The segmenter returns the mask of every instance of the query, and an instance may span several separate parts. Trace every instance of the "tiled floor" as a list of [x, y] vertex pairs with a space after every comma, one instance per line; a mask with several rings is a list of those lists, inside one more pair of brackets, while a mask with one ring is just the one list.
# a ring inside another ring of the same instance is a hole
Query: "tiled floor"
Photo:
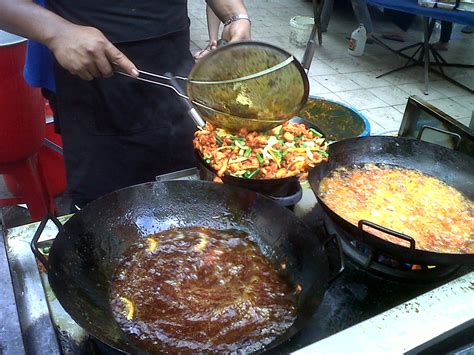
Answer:
[[[327, 33], [323, 34], [323, 46], [317, 48], [309, 73], [311, 94], [347, 103], [364, 113], [372, 123], [372, 133], [380, 133], [398, 129], [401, 121], [407, 98], [411, 95], [418, 95], [468, 126], [474, 110], [474, 96], [467, 91], [442, 79], [435, 74], [430, 74], [430, 95], [423, 95], [424, 84], [422, 67], [417, 67], [378, 78], [376, 76], [404, 64], [404, 60], [396, 55], [377, 45], [367, 45], [363, 57], [352, 57], [347, 52], [347, 41], [345, 37], [358, 26], [350, 7], [335, 8]], [[285, 49], [301, 60], [305, 49], [296, 47], [289, 42], [290, 18], [296, 15], [312, 16], [312, 3], [302, 0], [244, 0], [253, 19], [252, 28], [253, 39], [270, 43]], [[474, 63], [474, 34], [464, 34], [460, 32], [461, 26], [455, 25], [449, 50], [441, 55], [454, 62]], [[204, 1], [189, 0], [189, 13], [191, 20], [191, 50], [195, 51], [206, 46], [208, 37], [207, 32]], [[370, 8], [376, 34], [397, 29], [378, 9]], [[408, 32], [407, 44], [414, 43], [422, 38], [421, 24], [418, 20]], [[474, 81], [474, 70], [457, 70], [457, 74], [464, 76]], [[439, 38], [439, 28], [434, 34], [433, 42]], [[403, 44], [389, 43], [392, 47], [400, 48]]]

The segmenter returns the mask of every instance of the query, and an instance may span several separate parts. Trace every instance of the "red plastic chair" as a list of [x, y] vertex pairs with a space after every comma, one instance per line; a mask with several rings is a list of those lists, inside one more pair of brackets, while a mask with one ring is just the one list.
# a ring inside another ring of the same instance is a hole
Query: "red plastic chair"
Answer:
[[38, 220], [48, 213], [56, 213], [57, 209], [53, 199], [46, 186], [44, 177], [38, 162], [38, 153], [42, 147], [45, 136], [45, 125], [44, 100], [39, 90], [31, 87], [23, 80], [22, 72], [26, 50], [26, 41], [18, 40], [0, 44], [0, 174], [6, 175], [9, 189], [16, 197], [10, 198], [0, 198], [0, 206], [6, 206], [15, 204], [26, 203], [33, 220]]
[[[10, 191], [15, 193], [16, 196], [12, 198], [4, 198], [0, 199], [0, 206], [7, 206], [26, 203], [31, 217], [34, 221], [42, 219], [45, 214], [50, 213], [57, 214], [57, 208], [53, 200], [46, 188], [45, 181], [42, 175], [41, 170], [38, 165], [37, 154], [26, 159], [11, 163], [0, 163], [0, 173], [8, 175], [11, 179], [8, 187]], [[17, 184], [12, 186], [11, 181], [13, 181]]]

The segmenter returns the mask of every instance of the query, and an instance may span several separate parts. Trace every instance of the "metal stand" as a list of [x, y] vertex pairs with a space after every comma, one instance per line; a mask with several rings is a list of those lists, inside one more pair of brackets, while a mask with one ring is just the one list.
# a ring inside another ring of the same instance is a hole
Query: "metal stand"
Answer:
[[[430, 42], [430, 39], [433, 32], [436, 20], [424, 16], [424, 41], [404, 47], [398, 50], [395, 50], [375, 36], [372, 36], [375, 42], [390, 51], [407, 59], [407, 62], [402, 66], [377, 76], [377, 78], [396, 72], [418, 65], [424, 65], [425, 96], [429, 93], [429, 71], [435, 72], [447, 80], [467, 90], [472, 93], [474, 93], [474, 89], [465, 85], [449, 76], [443, 71], [443, 67], [474, 68], [474, 65], [457, 63], [448, 63]], [[413, 48], [416, 48], [415, 52], [410, 56], [404, 53], [406, 51]], [[430, 52], [434, 60], [434, 62], [430, 61]]]
[[304, 55], [302, 59], [302, 65], [308, 74], [310, 68], [316, 47], [316, 35], [318, 38], [318, 42], [321, 47], [322, 43], [321, 18], [321, 14], [324, 4], [325, 0], [313, 0], [314, 23], [310, 37], [308, 41]]
[[325, 0], [313, 0], [314, 21], [317, 29], [318, 42], [321, 47], [322, 43], [322, 38], [321, 21], [321, 17], [322, 9], [324, 8]]

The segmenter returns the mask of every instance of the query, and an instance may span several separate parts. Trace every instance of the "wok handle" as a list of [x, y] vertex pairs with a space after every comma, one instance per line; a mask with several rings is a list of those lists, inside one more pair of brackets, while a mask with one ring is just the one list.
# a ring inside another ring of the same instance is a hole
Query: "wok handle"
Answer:
[[326, 252], [326, 256], [328, 254], [326, 251], [327, 246], [330, 242], [334, 242], [337, 248], [337, 251], [339, 259], [339, 265], [337, 269], [338, 270], [334, 272], [334, 274], [329, 276], [328, 279], [328, 283], [331, 284], [341, 275], [345, 268], [345, 265], [343, 252], [342, 245], [340, 239], [338, 235], [334, 233], [330, 233], [326, 227], [323, 223], [323, 227], [326, 232], [326, 235], [328, 235], [328, 238], [326, 240], [322, 241], [322, 245], [325, 252]]
[[390, 235], [408, 242], [410, 243], [410, 249], [414, 250], [416, 245], [415, 240], [411, 237], [404, 234], [387, 228], [366, 220], [360, 220], [358, 224], [358, 228], [363, 231], [364, 231], [364, 225], [373, 228]]
[[426, 129], [430, 129], [447, 135], [452, 136], [455, 140], [454, 146], [453, 148], [454, 150], [458, 150], [462, 139], [460, 135], [456, 133], [435, 127], [427, 125], [423, 125], [417, 135], [417, 140], [421, 140], [423, 134], [425, 130]]
[[43, 253], [39, 249], [38, 245], [38, 241], [42, 234], [48, 221], [51, 220], [57, 227], [60, 233], [63, 228], [63, 226], [59, 220], [54, 216], [48, 213], [42, 220], [35, 233], [30, 245], [33, 252], [36, 257], [43, 265], [48, 271], [49, 267], [49, 264], [47, 259]]

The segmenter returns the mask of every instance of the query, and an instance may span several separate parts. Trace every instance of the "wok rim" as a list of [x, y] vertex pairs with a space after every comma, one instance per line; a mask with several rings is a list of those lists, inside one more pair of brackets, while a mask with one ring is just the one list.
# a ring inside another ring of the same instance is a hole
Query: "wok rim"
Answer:
[[[451, 265], [474, 264], [474, 253], [442, 253], [415, 248], [415, 249], [394, 243], [379, 237], [365, 230], [360, 229], [331, 209], [322, 199], [319, 192], [320, 182], [334, 170], [329, 168], [331, 156], [329, 151], [329, 159], [321, 163], [310, 171], [308, 178], [311, 187], [318, 201], [332, 221], [340, 226], [354, 238], [370, 246], [373, 246], [384, 252], [395, 257], [400, 260], [429, 265]], [[333, 143], [329, 146], [349, 145], [354, 142], [364, 140], [370, 140], [379, 139], [388, 141], [401, 142], [417, 142], [428, 149], [432, 148], [445, 150], [450, 153], [452, 153], [473, 161], [474, 167], [474, 159], [467, 155], [460, 152], [454, 151], [439, 145], [432, 143], [411, 138], [384, 136], [367, 136], [363, 137], [354, 137], [345, 139]], [[319, 176], [315, 176], [322, 168], [327, 170]], [[440, 179], [436, 175], [435, 178]]]

